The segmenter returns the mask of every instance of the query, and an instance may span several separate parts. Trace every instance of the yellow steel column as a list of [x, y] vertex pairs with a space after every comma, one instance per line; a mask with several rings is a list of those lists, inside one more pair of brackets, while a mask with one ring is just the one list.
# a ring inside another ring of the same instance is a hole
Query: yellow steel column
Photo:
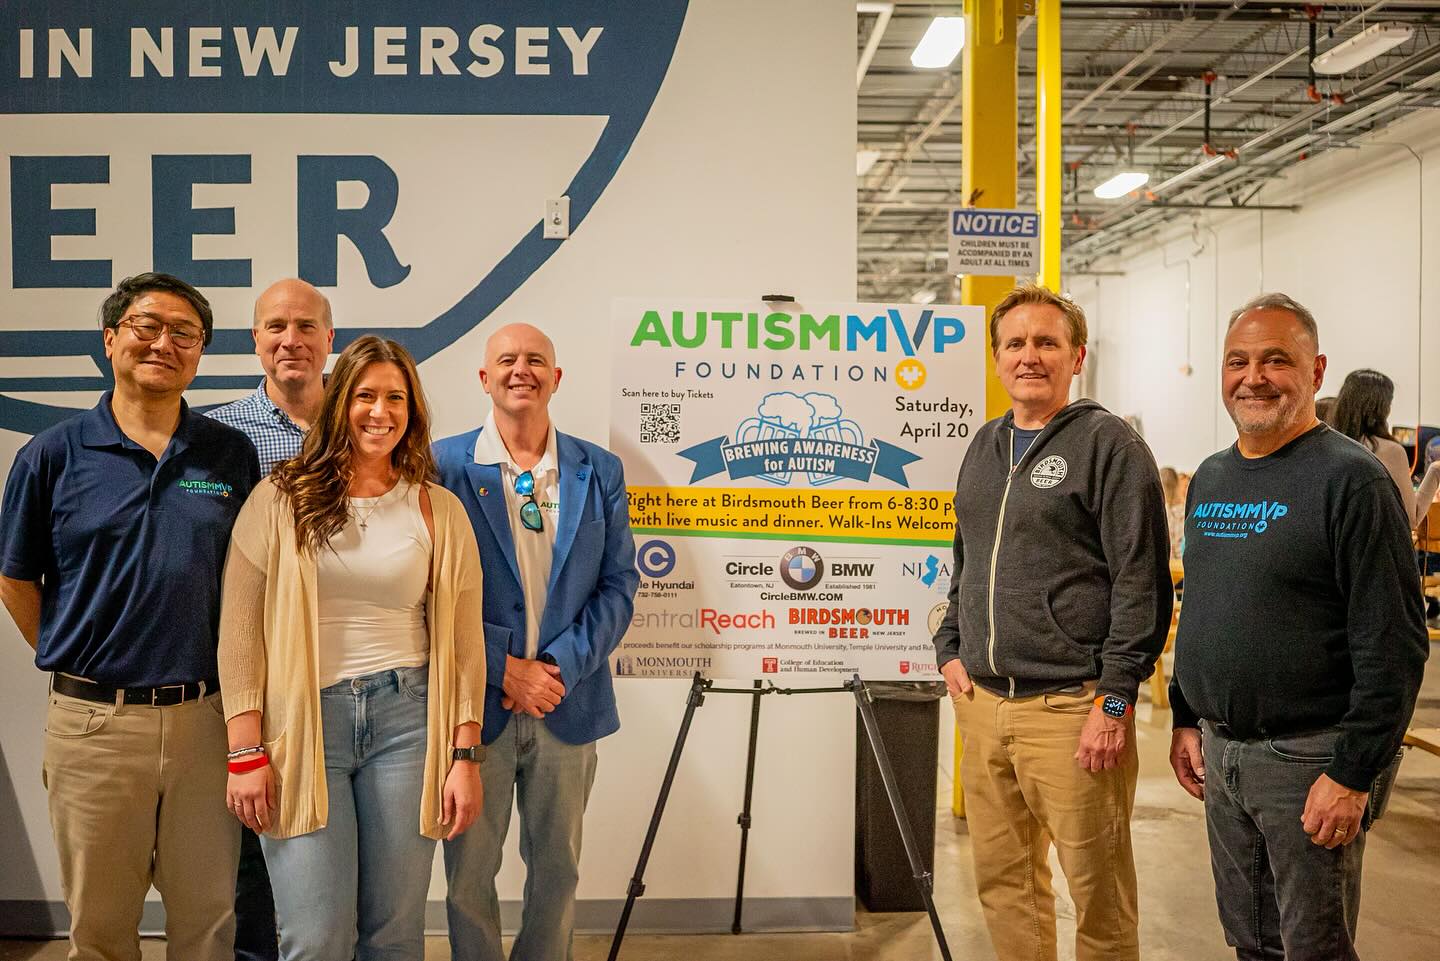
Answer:
[[1037, 74], [1036, 78], [1037, 112], [1037, 161], [1036, 166], [1037, 206], [1040, 217], [1041, 247], [1040, 282], [1058, 292], [1061, 286], [1062, 180], [1063, 176], [1062, 123], [1061, 0], [1035, 0], [1037, 35]]
[[[963, 52], [963, 89], [962, 196], [966, 205], [989, 208], [1014, 208], [1016, 197], [1017, 91], [1016, 68], [1016, 0], [965, 0], [966, 40]], [[1014, 285], [1014, 276], [965, 276], [962, 282], [962, 303], [984, 306], [987, 317], [986, 342], [987, 346], [986, 417], [996, 417], [1008, 409], [1010, 403], [995, 375], [993, 357], [988, 348], [988, 314]]]
[[[1029, 0], [965, 0], [966, 40], [963, 53], [962, 148], [962, 196], [966, 205], [993, 208], [1014, 208], [1016, 198], [1017, 90], [1016, 63], [1016, 5]], [[1014, 276], [965, 276], [962, 282], [962, 303], [984, 307], [986, 314], [986, 419], [1001, 415], [1009, 406], [1008, 398], [996, 376], [993, 356], [988, 345], [988, 314], [1014, 285]], [[965, 814], [963, 788], [959, 772], [964, 748], [957, 732], [954, 753], [952, 811], [958, 817]]]

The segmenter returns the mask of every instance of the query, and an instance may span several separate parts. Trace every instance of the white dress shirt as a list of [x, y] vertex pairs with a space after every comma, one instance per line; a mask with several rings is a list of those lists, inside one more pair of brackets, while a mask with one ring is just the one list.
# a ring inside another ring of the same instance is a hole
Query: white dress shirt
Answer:
[[556, 433], [552, 423], [548, 432], [545, 451], [540, 460], [531, 470], [535, 483], [534, 492], [544, 523], [543, 531], [536, 532], [525, 527], [520, 516], [520, 507], [528, 498], [515, 493], [515, 479], [524, 472], [514, 462], [496, 426], [492, 411], [476, 441], [474, 459], [476, 464], [500, 466], [503, 482], [503, 491], [508, 513], [526, 611], [526, 631], [525, 658], [534, 660], [538, 654], [540, 624], [547, 599], [553, 552], [560, 513], [559, 494], [559, 474], [556, 450]]

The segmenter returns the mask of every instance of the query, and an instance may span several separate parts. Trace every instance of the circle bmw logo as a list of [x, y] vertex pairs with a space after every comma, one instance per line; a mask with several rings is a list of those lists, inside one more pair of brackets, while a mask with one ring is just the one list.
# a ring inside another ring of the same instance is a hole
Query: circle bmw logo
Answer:
[[811, 547], [794, 547], [782, 556], [780, 564], [780, 574], [785, 584], [798, 591], [807, 591], [819, 585], [824, 573], [824, 563], [820, 554]]

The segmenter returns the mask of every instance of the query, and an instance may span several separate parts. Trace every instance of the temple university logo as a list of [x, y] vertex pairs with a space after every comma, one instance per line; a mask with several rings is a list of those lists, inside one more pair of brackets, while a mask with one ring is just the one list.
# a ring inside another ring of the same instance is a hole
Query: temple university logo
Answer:
[[778, 657], [764, 657], [762, 660], [762, 673], [779, 673]]

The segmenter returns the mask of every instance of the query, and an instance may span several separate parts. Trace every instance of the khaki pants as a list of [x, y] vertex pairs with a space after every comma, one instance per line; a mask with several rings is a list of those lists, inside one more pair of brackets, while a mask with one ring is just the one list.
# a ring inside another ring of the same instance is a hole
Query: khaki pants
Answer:
[[976, 687], [972, 696], [952, 699], [963, 744], [960, 774], [964, 790], [979, 895], [991, 938], [1000, 961], [1053, 961], [1057, 957], [1054, 898], [1047, 856], [1053, 840], [1077, 913], [1076, 961], [1139, 961], [1137, 889], [1129, 829], [1139, 767], [1132, 722], [1120, 766], [1097, 774], [1082, 770], [1074, 758], [1082, 727], [1093, 706], [1094, 682], [1081, 691], [1007, 700]]
[[96, 703], [51, 692], [47, 714], [43, 773], [60, 864], [63, 893], [72, 918], [69, 961], [140, 961], [139, 930], [146, 895], [153, 882], [166, 908], [167, 957], [181, 961], [233, 961], [235, 879], [239, 844], [239, 824], [225, 807], [227, 741], [219, 694], [170, 707], [126, 706]]

